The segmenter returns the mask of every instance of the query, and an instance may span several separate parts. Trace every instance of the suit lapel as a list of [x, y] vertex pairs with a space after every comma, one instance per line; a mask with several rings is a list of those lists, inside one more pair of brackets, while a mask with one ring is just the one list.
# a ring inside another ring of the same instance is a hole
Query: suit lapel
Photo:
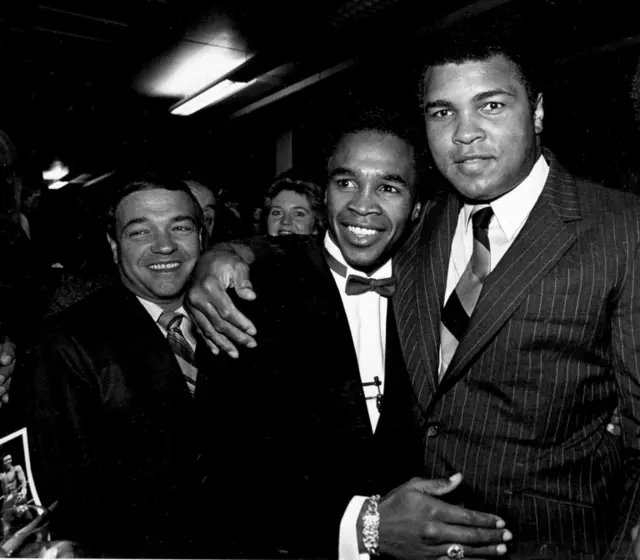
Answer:
[[405, 358], [414, 389], [422, 406], [426, 409], [435, 394], [438, 381], [439, 349], [440, 341], [440, 316], [444, 298], [450, 253], [460, 208], [459, 198], [450, 194], [439, 199], [423, 215], [419, 235], [413, 235], [398, 260], [398, 295], [394, 299], [394, 311], [400, 334]]
[[352, 427], [354, 433], [364, 436], [372, 434], [358, 363], [348, 320], [338, 288], [324, 256], [322, 240], [307, 253], [307, 258], [300, 258], [301, 266], [306, 267], [301, 276], [305, 282], [309, 281], [313, 285], [303, 288], [307, 296], [306, 302], [310, 317], [319, 317], [323, 320], [318, 325], [320, 330], [319, 334], [331, 355], [331, 361], [337, 365], [327, 370], [323, 376], [328, 390], [332, 396], [330, 402], [349, 402], [351, 406], [341, 409], [351, 416], [345, 419], [346, 425]]
[[545, 157], [550, 164], [551, 170], [543, 191], [521, 231], [507, 252], [486, 280], [466, 333], [459, 345], [439, 388], [440, 392], [446, 391], [463, 373], [466, 367], [511, 316], [531, 290], [558, 261], [575, 242], [577, 235], [575, 222], [581, 219], [575, 183], [573, 179], [556, 161], [552, 154], [545, 152]]
[[114, 303], [113, 309], [118, 309], [118, 336], [128, 359], [135, 363], [135, 367], [139, 381], [159, 396], [165, 406], [174, 406], [179, 402], [185, 405], [191, 402], [189, 392], [176, 359], [168, 343], [157, 326], [139, 301], [129, 291], [122, 289], [116, 291], [123, 297], [120, 304]]

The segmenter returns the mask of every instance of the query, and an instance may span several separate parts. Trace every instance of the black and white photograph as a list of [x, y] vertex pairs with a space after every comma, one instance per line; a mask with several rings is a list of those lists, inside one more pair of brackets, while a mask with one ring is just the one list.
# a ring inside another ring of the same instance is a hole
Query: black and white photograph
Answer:
[[0, 0], [0, 473], [2, 512], [0, 555], [102, 558], [261, 560], [640, 560], [640, 0]]
[[41, 505], [32, 474], [27, 437], [27, 431], [23, 428], [0, 439], [0, 483], [2, 506], [2, 539], [0, 545], [15, 533], [33, 521], [42, 511]]

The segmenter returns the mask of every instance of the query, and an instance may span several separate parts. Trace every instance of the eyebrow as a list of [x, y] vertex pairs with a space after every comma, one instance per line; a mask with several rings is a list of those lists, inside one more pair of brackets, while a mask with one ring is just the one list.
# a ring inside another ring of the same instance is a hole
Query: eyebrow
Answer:
[[348, 168], [342, 167], [338, 167], [331, 171], [329, 178], [332, 178], [337, 175], [349, 175], [354, 176], [356, 173], [352, 170]]
[[[150, 221], [146, 218], [141, 217], [129, 220], [126, 224], [123, 225], [122, 229], [123, 233], [127, 228], [136, 225], [144, 224]], [[189, 221], [195, 225], [196, 221], [194, 217], [190, 215], [177, 215], [171, 219], [171, 223], [174, 223], [184, 221]]]
[[[407, 180], [400, 175], [391, 173], [389, 174], [385, 174], [379, 177], [384, 181], [393, 182], [409, 187]], [[343, 175], [356, 176], [357, 174], [355, 171], [348, 168], [340, 167], [332, 171], [329, 176], [331, 179], [337, 175]]]
[[[473, 102], [483, 101], [489, 98], [499, 95], [506, 95], [512, 97], [516, 97], [515, 92], [501, 88], [486, 91], [476, 94], [473, 98]], [[455, 105], [450, 101], [442, 99], [428, 102], [424, 105], [426, 109], [439, 108], [451, 108]]]

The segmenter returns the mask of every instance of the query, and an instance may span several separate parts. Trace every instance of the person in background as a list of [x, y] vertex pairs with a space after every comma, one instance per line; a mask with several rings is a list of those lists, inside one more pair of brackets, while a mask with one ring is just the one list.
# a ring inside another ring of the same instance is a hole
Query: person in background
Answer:
[[207, 237], [203, 241], [205, 248], [211, 239], [215, 226], [217, 199], [216, 195], [211, 188], [200, 182], [194, 179], [185, 179], [184, 181], [198, 202], [203, 212], [204, 226]]
[[324, 231], [324, 218], [323, 189], [313, 182], [302, 178], [301, 174], [296, 170], [292, 169], [277, 176], [266, 192], [263, 204], [262, 219], [266, 233], [271, 236], [288, 235], [316, 235]]

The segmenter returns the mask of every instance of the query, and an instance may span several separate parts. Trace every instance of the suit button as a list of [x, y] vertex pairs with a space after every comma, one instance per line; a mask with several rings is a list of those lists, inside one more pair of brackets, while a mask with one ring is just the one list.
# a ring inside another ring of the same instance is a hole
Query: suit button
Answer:
[[436, 424], [429, 426], [427, 430], [427, 436], [430, 437], [435, 437], [439, 435], [439, 426]]

